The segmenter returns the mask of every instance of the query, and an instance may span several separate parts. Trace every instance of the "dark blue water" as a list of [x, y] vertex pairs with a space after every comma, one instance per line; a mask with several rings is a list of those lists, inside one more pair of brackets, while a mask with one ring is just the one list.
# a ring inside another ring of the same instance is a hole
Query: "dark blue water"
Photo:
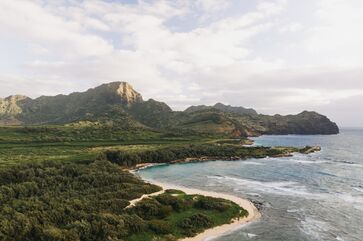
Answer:
[[281, 240], [285, 241], [306, 240], [330, 240], [363, 241], [363, 130], [346, 130], [339, 135], [325, 136], [263, 136], [255, 139], [256, 145], [275, 146], [292, 146], [321, 145], [322, 152], [306, 155], [297, 154], [292, 157], [279, 158], [252, 159], [236, 161], [214, 161], [202, 163], [181, 164], [160, 166], [142, 170], [139, 173], [142, 177], [189, 187], [226, 193], [263, 202], [262, 218], [258, 221], [243, 227], [217, 239], [229, 241], [235, 240], [270, 241]]

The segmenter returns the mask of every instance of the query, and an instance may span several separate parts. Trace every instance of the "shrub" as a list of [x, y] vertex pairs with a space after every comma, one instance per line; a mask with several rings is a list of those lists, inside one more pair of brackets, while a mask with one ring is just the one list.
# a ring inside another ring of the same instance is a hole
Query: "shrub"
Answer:
[[176, 211], [180, 211], [185, 208], [185, 206], [183, 201], [181, 198], [177, 197], [167, 194], [162, 194], [154, 198], [158, 201], [158, 202], [164, 205], [169, 205]]
[[225, 211], [230, 207], [229, 203], [225, 202], [227, 201], [222, 199], [217, 198], [201, 196], [198, 196], [198, 199], [194, 204], [195, 207], [200, 209], [209, 210], [217, 210], [221, 212]]
[[192, 236], [196, 234], [199, 231], [212, 226], [213, 224], [212, 220], [206, 215], [201, 213], [197, 213], [189, 217], [182, 219], [180, 223], [177, 225], [181, 228], [182, 228], [183, 233], [188, 236]]
[[164, 206], [160, 204], [157, 200], [150, 198], [144, 198], [144, 199], [137, 203], [135, 207], [130, 210], [139, 216], [147, 220], [150, 220], [156, 218], [163, 218], [169, 215], [172, 210], [173, 209], [169, 206]]
[[146, 230], [147, 228], [147, 223], [142, 219], [138, 216], [133, 214], [134, 215], [123, 215], [123, 217], [125, 221], [126, 226], [131, 233], [138, 233]]
[[149, 225], [150, 229], [154, 231], [157, 234], [166, 234], [170, 233], [171, 227], [169, 223], [165, 221], [161, 220], [151, 220], [149, 223]]

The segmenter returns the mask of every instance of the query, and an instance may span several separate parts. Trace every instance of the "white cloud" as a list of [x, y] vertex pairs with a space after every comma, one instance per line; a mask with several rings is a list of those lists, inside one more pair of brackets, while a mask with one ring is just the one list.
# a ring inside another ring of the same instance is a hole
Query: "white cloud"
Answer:
[[299, 31], [304, 27], [299, 23], [293, 22], [295, 23], [291, 23], [284, 25], [286, 26], [283, 26], [278, 30], [283, 33], [286, 32], [295, 32]]
[[228, 7], [230, 5], [231, 1], [219, 0], [197, 0], [196, 2], [198, 6], [202, 8], [204, 10], [208, 12], [212, 12], [224, 9]]
[[307, 40], [307, 46], [309, 51], [323, 61], [330, 64], [338, 64], [343, 66], [350, 65], [363, 65], [363, 30], [362, 26], [363, 20], [363, 2], [359, 0], [320, 0], [316, 14], [317, 21], [316, 26], [312, 27], [310, 35]]
[[4, 96], [14, 93], [24, 93], [32, 96], [80, 91], [104, 82], [120, 80], [129, 82], [147, 98], [152, 97], [166, 102], [179, 110], [193, 104], [211, 104], [218, 101], [255, 108], [266, 113], [283, 113], [298, 112], [304, 109], [318, 109], [332, 114], [331, 104], [350, 99], [362, 98], [363, 54], [363, 33], [361, 29], [363, 4], [357, 0], [325, 0], [300, 2], [289, 0], [261, 1], [176, 0], [140, 1], [130, 4], [108, 1], [93, 0], [85, 1], [25, 1], [1, 0], [0, 5], [0, 32], [3, 37], [2, 44], [26, 50], [14, 52], [10, 64], [7, 56], [0, 56], [0, 63], [4, 63], [0, 79], [0, 95]]
[[12, 1], [6, 0], [0, 2], [0, 31], [6, 35], [10, 35], [14, 38], [18, 38], [23, 39], [27, 42], [35, 42], [53, 49], [55, 53], [67, 56], [88, 56], [108, 54], [114, 49], [107, 41], [100, 37], [86, 32], [83, 32], [78, 22], [74, 21], [69, 21], [59, 16], [51, 14], [41, 6], [30, 1]]

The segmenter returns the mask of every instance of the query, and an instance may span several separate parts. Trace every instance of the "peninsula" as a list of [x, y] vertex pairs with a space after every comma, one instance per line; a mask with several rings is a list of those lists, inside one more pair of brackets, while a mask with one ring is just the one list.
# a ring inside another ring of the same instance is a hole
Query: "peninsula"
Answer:
[[257, 219], [261, 215], [250, 201], [229, 195], [179, 187], [155, 182], [145, 182], [128, 170], [153, 164], [219, 160], [232, 161], [250, 158], [282, 157], [300, 153], [307, 154], [320, 150], [319, 147], [296, 148], [292, 147], [268, 147], [246, 146], [251, 143], [248, 137], [265, 134], [335, 134], [339, 132], [338, 127], [326, 117], [315, 112], [305, 111], [297, 115], [278, 115], [270, 116], [259, 114], [255, 110], [242, 107], [233, 107], [219, 103], [213, 106], [195, 106], [182, 111], [173, 111], [167, 104], [150, 99], [146, 100], [126, 82], [112, 82], [88, 90], [68, 95], [44, 96], [33, 99], [18, 94], [0, 100], [0, 205], [0, 239], [7, 240], [14, 237], [18, 240], [122, 240], [130, 241], [149, 240], [200, 240], [225, 233], [243, 224]]

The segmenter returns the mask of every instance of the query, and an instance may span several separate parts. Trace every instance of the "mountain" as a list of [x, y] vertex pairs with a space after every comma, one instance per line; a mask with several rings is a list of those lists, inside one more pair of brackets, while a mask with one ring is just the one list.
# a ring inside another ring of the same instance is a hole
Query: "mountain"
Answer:
[[68, 95], [44, 96], [34, 99], [20, 95], [10, 96], [4, 99], [0, 99], [0, 124], [7, 125], [29, 125], [52, 124], [75, 124], [79, 122], [98, 123], [96, 124], [126, 129], [137, 128], [153, 129], [157, 131], [179, 134], [188, 133], [192, 134], [225, 135], [238, 137], [265, 134], [335, 134], [339, 132], [339, 128], [325, 116], [314, 112], [305, 111], [297, 115], [277, 115], [271, 116], [258, 114], [255, 110], [242, 107], [235, 107], [218, 103], [213, 106], [193, 106], [183, 111], [174, 111], [165, 103], [151, 99], [144, 101], [140, 93], [134, 90], [131, 85], [126, 82], [111, 82], [83, 92], [76, 92]]
[[135, 103], [139, 103], [143, 102], [142, 96], [132, 88], [132, 86], [125, 82], [114, 82], [112, 83], [104, 84], [81, 93], [77, 92], [68, 95], [44, 96], [34, 99], [26, 97], [18, 98], [9, 97], [3, 100], [3, 107], [0, 111], [0, 117], [7, 117], [12, 116], [18, 123], [27, 124], [62, 124], [87, 119], [97, 119], [111, 112], [116, 112], [120, 116], [128, 116], [124, 109]]
[[229, 113], [245, 114], [250, 115], [256, 115], [258, 114], [257, 111], [251, 108], [238, 107], [234, 107], [229, 105], [225, 105], [221, 103], [217, 103], [213, 106], [200, 105], [198, 106], [191, 106], [186, 109], [185, 112], [189, 113], [198, 111], [203, 110], [217, 109], [218, 110]]
[[339, 133], [339, 129], [337, 125], [329, 120], [327, 117], [313, 111], [304, 111], [296, 115], [290, 115], [284, 116], [280, 115], [268, 116], [261, 116], [262, 125], [267, 129], [266, 134], [330, 134]]

